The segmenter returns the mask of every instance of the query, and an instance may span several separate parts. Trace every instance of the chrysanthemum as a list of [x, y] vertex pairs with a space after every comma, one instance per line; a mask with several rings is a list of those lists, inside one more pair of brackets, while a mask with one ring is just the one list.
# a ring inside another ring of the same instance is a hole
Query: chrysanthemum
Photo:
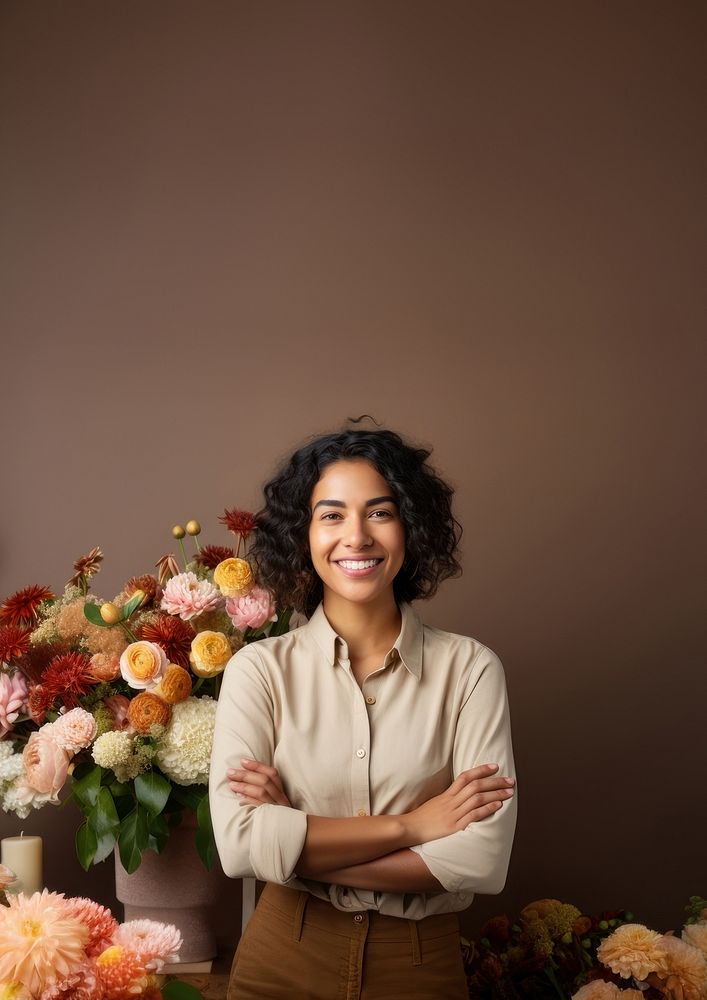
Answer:
[[639, 980], [645, 980], [652, 971], [660, 975], [665, 975], [667, 970], [665, 952], [662, 946], [661, 935], [640, 924], [626, 924], [619, 927], [600, 944], [597, 950], [597, 956], [601, 962], [623, 978], [634, 977]]
[[254, 514], [248, 511], [233, 508], [224, 510], [224, 514], [219, 517], [219, 521], [225, 525], [228, 530], [240, 537], [242, 541], [246, 540], [256, 527], [256, 519]]
[[30, 641], [31, 629], [21, 625], [8, 624], [0, 626], [0, 663], [12, 663], [20, 659], [30, 648]]
[[185, 668], [189, 667], [189, 654], [195, 633], [192, 626], [179, 618], [161, 614], [153, 620], [140, 625], [138, 638], [155, 643], [163, 649], [169, 661]]
[[119, 925], [109, 909], [90, 899], [81, 897], [76, 897], [65, 900], [65, 910], [68, 915], [77, 920], [87, 928], [89, 934], [86, 951], [89, 956], [98, 955], [111, 944]]
[[207, 580], [201, 580], [192, 572], [186, 572], [178, 575], [169, 580], [165, 587], [161, 603], [161, 608], [171, 614], [177, 615], [184, 620], [188, 620], [205, 612], [213, 610], [222, 604], [223, 599], [219, 589]]
[[91, 551], [74, 562], [74, 568], [75, 572], [68, 582], [67, 586], [81, 586], [100, 570], [100, 564], [103, 559], [103, 554], [100, 547], [94, 547]]
[[54, 599], [54, 595], [48, 587], [36, 585], [31, 585], [14, 593], [0, 605], [0, 621], [12, 625], [32, 625], [36, 622], [41, 604], [45, 601]]
[[206, 783], [208, 779], [217, 703], [209, 697], [191, 697], [173, 707], [170, 725], [160, 740], [156, 760], [160, 768], [167, 777], [179, 784], [186, 785]]
[[47, 707], [51, 706], [57, 698], [61, 697], [64, 705], [69, 709], [77, 706], [80, 698], [88, 692], [94, 684], [90, 675], [90, 658], [83, 653], [68, 653], [56, 657], [46, 669], [42, 678], [42, 688], [44, 689]]
[[707, 963], [702, 952], [679, 938], [672, 935], [664, 935], [659, 941], [666, 954], [668, 971], [666, 985], [677, 995], [675, 988], [678, 984], [682, 989], [683, 1000], [704, 1000], [707, 996]]
[[19, 981], [32, 993], [37, 994], [45, 987], [65, 978], [79, 969], [86, 959], [85, 948], [89, 935], [88, 930], [76, 919], [65, 915], [63, 895], [48, 892], [45, 888], [42, 893], [10, 895], [7, 907], [0, 907], [0, 983]]
[[144, 919], [130, 921], [120, 926], [116, 932], [115, 943], [122, 945], [139, 956], [149, 970], [159, 971], [163, 963], [176, 961], [182, 944], [182, 935], [174, 925], [160, 923], [152, 920]]
[[104, 1000], [122, 1000], [131, 993], [135, 994], [140, 992], [147, 984], [147, 979], [145, 965], [136, 954], [122, 945], [114, 944], [101, 953], [95, 960], [95, 968], [96, 976], [103, 990]]
[[235, 551], [231, 548], [227, 546], [205, 545], [195, 557], [195, 561], [200, 565], [208, 569], [214, 569], [218, 564], [224, 560], [235, 556]]
[[36, 633], [32, 633], [30, 649], [23, 655], [19, 664], [24, 674], [34, 683], [40, 683], [42, 675], [50, 663], [56, 656], [70, 651], [69, 644], [61, 640], [57, 640], [35, 643]]

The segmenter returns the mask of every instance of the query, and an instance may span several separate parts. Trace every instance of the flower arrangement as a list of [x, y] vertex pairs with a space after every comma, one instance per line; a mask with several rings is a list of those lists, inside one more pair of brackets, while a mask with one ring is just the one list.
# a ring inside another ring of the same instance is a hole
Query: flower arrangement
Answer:
[[[624, 910], [603, 912], [596, 916], [583, 915], [576, 906], [553, 899], [543, 899], [527, 904], [514, 922], [506, 915], [496, 916], [484, 923], [479, 941], [463, 941], [463, 951], [470, 996], [477, 1000], [490, 999], [581, 1000], [658, 1000], [707, 1000], [707, 971], [704, 966], [707, 940], [707, 900], [692, 896], [688, 910], [690, 916], [680, 939], [670, 935], [661, 936], [634, 922], [633, 914]], [[620, 989], [630, 977], [638, 988]]]
[[175, 980], [162, 992], [163, 977], [158, 975], [165, 965], [176, 961], [182, 942], [180, 932], [173, 926], [150, 920], [140, 920], [119, 924], [109, 909], [87, 898], [67, 898], [62, 894], [46, 890], [30, 895], [10, 893], [15, 876], [5, 865], [0, 865], [0, 930], [0, 1000], [164, 1000], [170, 997], [201, 995]]
[[[86, 817], [76, 836], [76, 852], [84, 869], [107, 858], [117, 843], [124, 868], [130, 873], [139, 866], [144, 849], [162, 850], [186, 808], [197, 816], [196, 846], [205, 865], [211, 868], [215, 854], [208, 804], [208, 778], [216, 707], [222, 671], [240, 645], [287, 631], [291, 610], [276, 609], [269, 593], [259, 586], [244, 549], [256, 523], [251, 512], [227, 509], [219, 520], [238, 538], [237, 547], [199, 544], [200, 525], [194, 520], [171, 531], [181, 548], [183, 570], [172, 552], [158, 559], [155, 573], [131, 577], [112, 601], [103, 601], [89, 592], [92, 579], [100, 569], [103, 553], [97, 547], [74, 563], [74, 574], [58, 597], [46, 586], [31, 585], [11, 595], [0, 606], [0, 804], [22, 818], [48, 802], [56, 804], [65, 785]], [[189, 535], [195, 550], [190, 557], [183, 542]]]

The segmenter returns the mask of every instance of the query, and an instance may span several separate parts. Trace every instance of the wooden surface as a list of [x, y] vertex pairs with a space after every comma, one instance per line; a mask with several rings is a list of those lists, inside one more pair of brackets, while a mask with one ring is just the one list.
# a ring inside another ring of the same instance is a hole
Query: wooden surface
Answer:
[[229, 977], [229, 973], [210, 973], [212, 974], [200, 975], [168, 976], [167, 980], [177, 978], [193, 986], [201, 992], [205, 1000], [225, 1000]]

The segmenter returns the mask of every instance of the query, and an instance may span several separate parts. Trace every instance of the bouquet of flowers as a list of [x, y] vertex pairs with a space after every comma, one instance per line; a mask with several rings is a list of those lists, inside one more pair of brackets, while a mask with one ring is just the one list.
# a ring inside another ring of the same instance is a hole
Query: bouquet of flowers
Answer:
[[[583, 915], [577, 907], [554, 899], [541, 899], [526, 905], [514, 922], [506, 915], [493, 917], [485, 923], [478, 941], [462, 942], [470, 997], [509, 1000], [571, 1000], [662, 1000], [707, 1000], [707, 900], [692, 896], [688, 910], [690, 915], [680, 939], [670, 935], [660, 935], [634, 922], [633, 914], [627, 911], [605, 911], [595, 916]], [[620, 989], [631, 978], [637, 988]]]
[[[208, 802], [208, 778], [216, 707], [222, 671], [240, 645], [287, 631], [291, 610], [275, 608], [270, 594], [258, 585], [244, 549], [256, 522], [251, 512], [227, 509], [220, 519], [238, 539], [237, 546], [200, 545], [198, 521], [171, 531], [181, 549], [184, 569], [172, 552], [158, 559], [155, 573], [131, 577], [112, 601], [103, 601], [88, 591], [104, 557], [97, 547], [74, 563], [75, 571], [61, 595], [55, 596], [48, 587], [32, 585], [11, 595], [0, 605], [0, 804], [22, 818], [48, 802], [57, 804], [65, 784], [86, 818], [76, 835], [77, 856], [85, 869], [107, 858], [117, 842], [125, 870], [135, 871], [146, 848], [161, 852], [184, 810], [193, 810], [197, 818], [196, 846], [205, 865], [211, 867], [215, 854]], [[195, 551], [189, 556], [183, 542], [189, 535]]]
[[140, 920], [119, 924], [108, 909], [87, 898], [70, 898], [47, 890], [29, 895], [6, 892], [14, 880], [14, 873], [4, 865], [0, 867], [0, 1000], [151, 1000], [167, 1000], [181, 996], [201, 996], [176, 980], [162, 992], [163, 977], [157, 975], [166, 964], [176, 961], [181, 944], [181, 935], [175, 927], [150, 920]]
[[672, 932], [661, 935], [642, 924], [628, 923], [615, 929], [601, 944], [597, 951], [597, 957], [604, 967], [596, 972], [590, 981], [574, 994], [573, 1000], [690, 1000], [707, 1000], [707, 900], [693, 895], [687, 908], [688, 918], [679, 937]]

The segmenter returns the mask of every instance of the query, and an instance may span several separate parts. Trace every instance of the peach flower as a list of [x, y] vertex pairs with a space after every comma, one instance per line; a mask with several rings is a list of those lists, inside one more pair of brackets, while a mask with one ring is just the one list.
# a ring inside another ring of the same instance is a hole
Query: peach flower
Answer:
[[186, 699], [191, 694], [192, 686], [192, 679], [190, 673], [182, 667], [175, 664], [169, 664], [158, 686], [151, 692], [158, 695], [166, 702], [171, 705], [176, 704]]
[[150, 687], [157, 683], [161, 677], [168, 662], [166, 655], [160, 646], [155, 643], [144, 640], [141, 640], [130, 644], [120, 657], [120, 670], [124, 680], [134, 689], [144, 689]]
[[118, 656], [100, 652], [92, 655], [90, 659], [89, 675], [98, 682], [109, 682], [116, 679], [120, 674], [120, 658]]
[[259, 630], [267, 621], [276, 621], [278, 617], [272, 595], [264, 588], [254, 585], [247, 594], [234, 598], [227, 598], [225, 608], [234, 626], [243, 632], [248, 627]]
[[58, 794], [66, 780], [70, 756], [54, 738], [51, 723], [31, 734], [23, 752], [24, 770], [24, 784], [33, 791], [47, 797], [50, 801], [58, 802]]
[[160, 697], [150, 692], [142, 692], [129, 702], [128, 717], [131, 726], [134, 731], [141, 734], [148, 734], [154, 725], [165, 726], [169, 723], [171, 715], [170, 706]]
[[696, 923], [686, 925], [683, 930], [681, 936], [683, 941], [698, 949], [707, 957], [707, 922], [701, 921]]
[[199, 579], [194, 572], [186, 572], [178, 575], [169, 580], [165, 587], [160, 605], [161, 609], [173, 615], [178, 615], [182, 620], [187, 621], [206, 612], [212, 611], [221, 606], [223, 599], [219, 590], [209, 580]]
[[582, 987], [572, 996], [572, 1000], [642, 1000], [642, 993], [638, 990], [633, 989], [621, 990], [614, 984], [603, 980], [595, 980]]
[[707, 962], [702, 952], [679, 938], [672, 935], [664, 935], [660, 940], [661, 946], [665, 951], [667, 958], [668, 973], [665, 984], [675, 995], [680, 996], [677, 987], [681, 989], [683, 1000], [705, 1000], [707, 996]]
[[95, 737], [97, 729], [96, 722], [93, 716], [85, 710], [77, 707], [58, 717], [52, 727], [52, 735], [58, 744], [72, 756], [82, 749], [88, 747]]
[[663, 976], [667, 970], [665, 952], [663, 948], [661, 935], [640, 924], [626, 924], [619, 927], [600, 944], [597, 950], [597, 958], [615, 973], [625, 978], [634, 977], [638, 980], [645, 980], [650, 973], [654, 972]]

